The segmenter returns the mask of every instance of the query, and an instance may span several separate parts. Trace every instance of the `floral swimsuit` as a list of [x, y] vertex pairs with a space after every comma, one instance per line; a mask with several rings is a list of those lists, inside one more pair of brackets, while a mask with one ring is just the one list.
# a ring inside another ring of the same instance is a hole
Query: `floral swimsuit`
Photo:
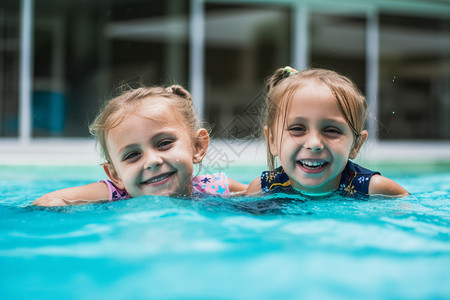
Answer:
[[[337, 190], [341, 195], [349, 196], [357, 194], [368, 195], [368, 190], [371, 177], [376, 174], [381, 174], [378, 172], [369, 170], [349, 161], [348, 161], [346, 166], [342, 172], [339, 187]], [[282, 167], [279, 167], [272, 172], [270, 171], [264, 171], [261, 175], [261, 186], [263, 193], [273, 193], [278, 192], [291, 193], [295, 193], [294, 189], [291, 185], [289, 177], [284, 171]]]

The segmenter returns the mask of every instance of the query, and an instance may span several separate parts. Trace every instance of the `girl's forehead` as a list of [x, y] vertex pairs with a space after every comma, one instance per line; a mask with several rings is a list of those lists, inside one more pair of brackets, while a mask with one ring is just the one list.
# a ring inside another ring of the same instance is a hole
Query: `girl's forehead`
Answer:
[[187, 126], [185, 126], [179, 117], [173, 115], [173, 110], [167, 105], [160, 103], [148, 105], [143, 104], [137, 105], [135, 110], [131, 110], [124, 114], [119, 122], [107, 132], [107, 143], [111, 143], [114, 139], [118, 144], [126, 143], [130, 140], [136, 139], [138, 140], [142, 138], [146, 139], [160, 134], [169, 132], [177, 134], [189, 134]]
[[291, 94], [287, 100], [281, 108], [281, 114], [277, 117], [282, 120], [289, 119], [295, 119], [299, 118], [315, 120], [323, 120], [327, 119], [346, 120], [336, 100], [328, 86], [324, 85], [309, 85], [297, 90]]
[[336, 100], [334, 97], [332, 92], [328, 86], [322, 83], [312, 82], [308, 82], [308, 84], [304, 84], [295, 89], [289, 92], [285, 95], [284, 104], [285, 109], [290, 109], [294, 105], [301, 105], [306, 104], [309, 106], [313, 106], [326, 104], [331, 105], [337, 105]]
[[[131, 119], [136, 120], [136, 116], [137, 117], [143, 121], [147, 119], [156, 122], [160, 123], [165, 126], [173, 126], [178, 125], [180, 118], [176, 116], [176, 111], [164, 97], [158, 97], [162, 99], [144, 99], [140, 102], [128, 107], [121, 111], [117, 111], [110, 119], [110, 125], [107, 134], [112, 130], [117, 127], [123, 127], [123, 124], [129, 123]], [[137, 121], [134, 121], [130, 124], [133, 124]]]
[[171, 103], [169, 99], [162, 97], [153, 97], [157, 99], [150, 99], [150, 101], [145, 99], [126, 114], [128, 115], [133, 114], [146, 118], [152, 119], [156, 121], [160, 121], [165, 122], [172, 121], [168, 123], [179, 122], [181, 121], [181, 114], [177, 110], [175, 106]]
[[143, 118], [151, 120], [160, 123], [165, 126], [174, 127], [174, 126], [179, 127], [184, 127], [184, 124], [180, 115], [172, 106], [166, 103], [156, 103], [158, 104], [147, 105], [143, 105], [137, 110], [133, 114]]
[[147, 113], [151, 115], [152, 114], [156, 114], [169, 111], [170, 110], [172, 110], [172, 106], [169, 99], [159, 96], [152, 96], [142, 100], [135, 108], [135, 112]]

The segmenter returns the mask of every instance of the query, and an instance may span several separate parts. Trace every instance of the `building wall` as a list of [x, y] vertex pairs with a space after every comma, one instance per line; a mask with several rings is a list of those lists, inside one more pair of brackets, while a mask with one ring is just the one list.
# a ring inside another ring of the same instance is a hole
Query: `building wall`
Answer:
[[[289, 65], [299, 68], [313, 66], [333, 69], [352, 78], [367, 96], [372, 114], [368, 124], [372, 138], [381, 141], [450, 141], [450, 1], [296, 1], [292, 1], [98, 0], [94, 1], [22, 0], [4, 0], [0, 4], [0, 138], [31, 141], [39, 138], [85, 138], [89, 136], [87, 126], [102, 103], [120, 90], [124, 83], [131, 85], [168, 85], [177, 83], [192, 89], [200, 113], [212, 128], [212, 136], [217, 139], [250, 139], [258, 136], [260, 110], [265, 79], [278, 67]], [[24, 80], [21, 35], [23, 24], [23, 4], [32, 7], [30, 41], [30, 90], [23, 92]], [[203, 32], [189, 30], [198, 17], [202, 18]], [[32, 110], [29, 116], [23, 111], [24, 100]], [[27, 133], [20, 126], [30, 126], [29, 137], [24, 137]], [[203, 72], [191, 73], [199, 63]], [[192, 46], [201, 37], [200, 48]], [[200, 6], [201, 14], [193, 11]], [[193, 55], [197, 48], [201, 55]]]

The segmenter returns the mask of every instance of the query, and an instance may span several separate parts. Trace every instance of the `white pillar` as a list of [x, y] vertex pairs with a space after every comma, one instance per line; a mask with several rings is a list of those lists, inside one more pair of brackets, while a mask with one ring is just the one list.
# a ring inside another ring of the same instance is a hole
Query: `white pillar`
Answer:
[[21, 0], [20, 49], [19, 96], [19, 139], [22, 144], [27, 144], [31, 141], [32, 129], [32, 85], [33, 67], [32, 63], [33, 49], [33, 9], [34, 5], [33, 0]]
[[378, 113], [378, 97], [379, 75], [379, 30], [378, 11], [374, 8], [370, 8], [367, 14], [366, 39], [366, 97], [368, 104], [370, 116], [368, 120], [367, 128], [369, 132], [369, 136], [375, 141], [377, 141], [378, 129], [377, 125]]
[[294, 15], [293, 42], [293, 67], [299, 70], [307, 68], [309, 63], [309, 35], [308, 31], [309, 21], [309, 15], [308, 8], [306, 3], [296, 3], [293, 7], [294, 11]]
[[203, 0], [192, 0], [191, 3], [190, 28], [189, 32], [190, 46], [190, 90], [196, 111], [200, 119], [203, 119], [204, 113], [204, 42], [205, 37], [204, 31], [205, 29], [204, 4]]

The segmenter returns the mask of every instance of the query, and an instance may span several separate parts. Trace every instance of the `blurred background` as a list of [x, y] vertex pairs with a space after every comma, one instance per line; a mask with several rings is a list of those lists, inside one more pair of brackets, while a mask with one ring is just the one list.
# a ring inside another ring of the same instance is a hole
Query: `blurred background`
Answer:
[[371, 113], [367, 126], [370, 132], [373, 153], [394, 158], [450, 160], [450, 0], [344, 0], [336, 1], [314, 0], [231, 1], [195, 0], [0, 0], [0, 163], [29, 163], [47, 155], [55, 161], [66, 152], [76, 163], [89, 162], [93, 143], [86, 128], [101, 104], [112, 96], [116, 88], [126, 81], [133, 86], [181, 84], [191, 90], [197, 111], [210, 125], [216, 145], [212, 150], [232, 153], [239, 158], [245, 157], [244, 150], [251, 155], [259, 151], [252, 139], [258, 131], [264, 81], [277, 68], [290, 65], [299, 69], [310, 67], [330, 68], [350, 77], [366, 95]]

